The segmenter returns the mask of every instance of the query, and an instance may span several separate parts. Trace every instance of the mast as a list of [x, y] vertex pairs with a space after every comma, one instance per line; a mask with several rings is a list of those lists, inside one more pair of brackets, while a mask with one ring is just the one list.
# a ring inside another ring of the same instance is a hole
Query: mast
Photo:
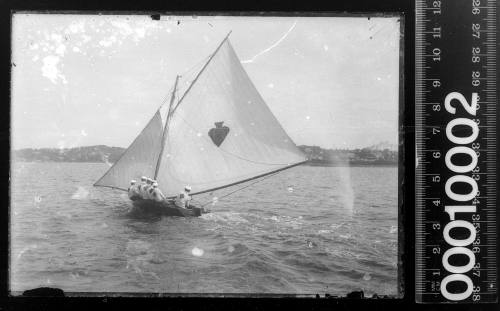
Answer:
[[161, 148], [155, 170], [154, 179], [158, 178], [157, 177], [161, 161], [162, 155], [164, 150], [169, 121], [172, 113], [172, 108], [175, 98], [175, 94], [178, 82], [178, 81], [180, 77], [181, 76], [177, 75], [172, 93], [166, 120], [165, 123], [162, 136]]
[[211, 55], [210, 57], [194, 79], [191, 83], [186, 91], [182, 96], [176, 106], [173, 108], [172, 113], [174, 113], [176, 109], [180, 104], [184, 98], [198, 79], [210, 62], [227, 39], [231, 33], [233, 31], [231, 30], [221, 42], [219, 45]]
[[[283, 171], [304, 163], [306, 159], [304, 155], [293, 143], [272, 113], [249, 78], [228, 39], [229, 33], [211, 54], [183, 94], [171, 105], [168, 120], [168, 128], [164, 130], [165, 140], [164, 152], [160, 141], [159, 151], [163, 152], [155, 177], [162, 186], [162, 190], [167, 198], [173, 198], [179, 189], [189, 183], [193, 188], [193, 195], [214, 191], [243, 183]], [[224, 146], [217, 145], [209, 131], [203, 135], [214, 123], [223, 121], [228, 124], [223, 140], [227, 139], [230, 149], [226, 151]], [[241, 129], [241, 135], [228, 134], [230, 129]], [[207, 80], [207, 75], [214, 75], [222, 81]], [[225, 80], [233, 82], [229, 88], [220, 82]], [[191, 121], [184, 120], [184, 115], [189, 115]], [[259, 125], [259, 132], [255, 132], [255, 124]], [[248, 101], [254, 105], [244, 105]], [[196, 95], [187, 96], [188, 92]], [[180, 115], [175, 112], [179, 108]]]

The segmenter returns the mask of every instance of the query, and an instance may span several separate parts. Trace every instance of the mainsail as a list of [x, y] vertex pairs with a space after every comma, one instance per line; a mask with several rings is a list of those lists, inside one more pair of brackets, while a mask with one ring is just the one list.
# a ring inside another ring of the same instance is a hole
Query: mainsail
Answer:
[[[159, 140], [156, 144], [160, 150], [148, 147], [144, 149], [129, 147], [124, 157], [134, 149], [134, 153], [143, 153], [141, 161], [149, 157], [150, 165], [142, 171], [131, 170], [127, 167], [134, 165], [131, 157], [126, 157], [126, 163], [120, 163], [122, 159], [115, 164], [116, 170], [124, 170], [112, 174], [124, 178], [125, 182], [140, 175], [153, 176], [156, 165], [158, 165], [156, 177], [160, 188], [167, 197], [173, 197], [188, 184], [192, 187], [193, 194], [202, 193], [230, 186], [294, 166], [303, 162], [307, 159], [286, 133], [265, 103], [246, 73], [229, 41], [226, 37], [175, 106], [170, 108], [164, 136], [160, 118], [156, 127], [158, 132], [154, 139], [148, 141]], [[103, 186], [108, 180], [109, 172], [98, 183]]]
[[153, 176], [160, 152], [161, 146], [162, 131], [163, 131], [160, 111], [158, 110], [139, 135], [132, 143], [117, 162], [93, 185], [96, 186], [102, 186], [127, 190], [130, 185], [130, 180], [133, 179], [139, 180], [143, 176]]

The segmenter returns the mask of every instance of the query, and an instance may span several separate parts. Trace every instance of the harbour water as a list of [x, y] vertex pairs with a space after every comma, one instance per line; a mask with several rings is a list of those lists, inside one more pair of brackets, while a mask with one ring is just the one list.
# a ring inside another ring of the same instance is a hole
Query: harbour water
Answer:
[[104, 188], [96, 188], [91, 186], [109, 167], [105, 163], [29, 163], [13, 162], [11, 171], [10, 288], [14, 293], [38, 287], [57, 287], [70, 292], [243, 293], [320, 294], [343, 295], [354, 290], [363, 290], [366, 295], [397, 295], [397, 248], [398, 242], [397, 213], [397, 167], [323, 167], [299, 166], [265, 179], [227, 197], [222, 196], [249, 184], [244, 184], [211, 194], [195, 197], [195, 205], [204, 203], [212, 212], [197, 218], [161, 217], [134, 210], [125, 192]]

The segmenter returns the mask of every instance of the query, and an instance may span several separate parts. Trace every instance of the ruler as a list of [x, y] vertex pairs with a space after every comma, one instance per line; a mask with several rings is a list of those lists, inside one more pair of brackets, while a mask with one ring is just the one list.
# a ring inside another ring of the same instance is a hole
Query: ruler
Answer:
[[496, 70], [497, 18], [497, 3], [493, 0], [416, 0], [415, 108], [416, 160], [415, 185], [416, 196], [415, 261], [416, 301], [420, 303], [453, 302], [480, 303], [497, 301], [497, 203], [496, 198], [497, 166], [497, 74]]

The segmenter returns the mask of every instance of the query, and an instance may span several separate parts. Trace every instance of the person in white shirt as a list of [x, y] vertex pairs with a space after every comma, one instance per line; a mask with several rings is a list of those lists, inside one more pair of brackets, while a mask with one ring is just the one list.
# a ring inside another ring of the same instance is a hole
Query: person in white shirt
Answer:
[[191, 187], [189, 186], [185, 186], [184, 191], [183, 191], [177, 196], [175, 200], [175, 204], [177, 207], [186, 208], [190, 208], [190, 204], [191, 198], [189, 194], [191, 191]]
[[166, 198], [158, 187], [158, 183], [155, 181], [153, 181], [152, 187], [150, 191], [151, 193], [151, 195], [154, 201], [159, 202], [163, 202]]
[[141, 185], [141, 193], [142, 199], [146, 200], [149, 199], [149, 191], [150, 185], [149, 178], [146, 178], [145, 184]]
[[141, 198], [145, 199], [145, 188], [147, 181], [147, 177], [142, 175], [140, 184], [138, 186], [138, 191]]
[[147, 183], [145, 188], [146, 192], [146, 195], [147, 199], [152, 200], [154, 199], [152, 195], [153, 185], [153, 180], [151, 178], [147, 178]]
[[138, 187], [139, 186], [136, 182], [136, 180], [131, 180], [130, 185], [130, 186], [128, 189], [128, 195], [131, 200], [135, 200], [141, 197], [140, 194]]

